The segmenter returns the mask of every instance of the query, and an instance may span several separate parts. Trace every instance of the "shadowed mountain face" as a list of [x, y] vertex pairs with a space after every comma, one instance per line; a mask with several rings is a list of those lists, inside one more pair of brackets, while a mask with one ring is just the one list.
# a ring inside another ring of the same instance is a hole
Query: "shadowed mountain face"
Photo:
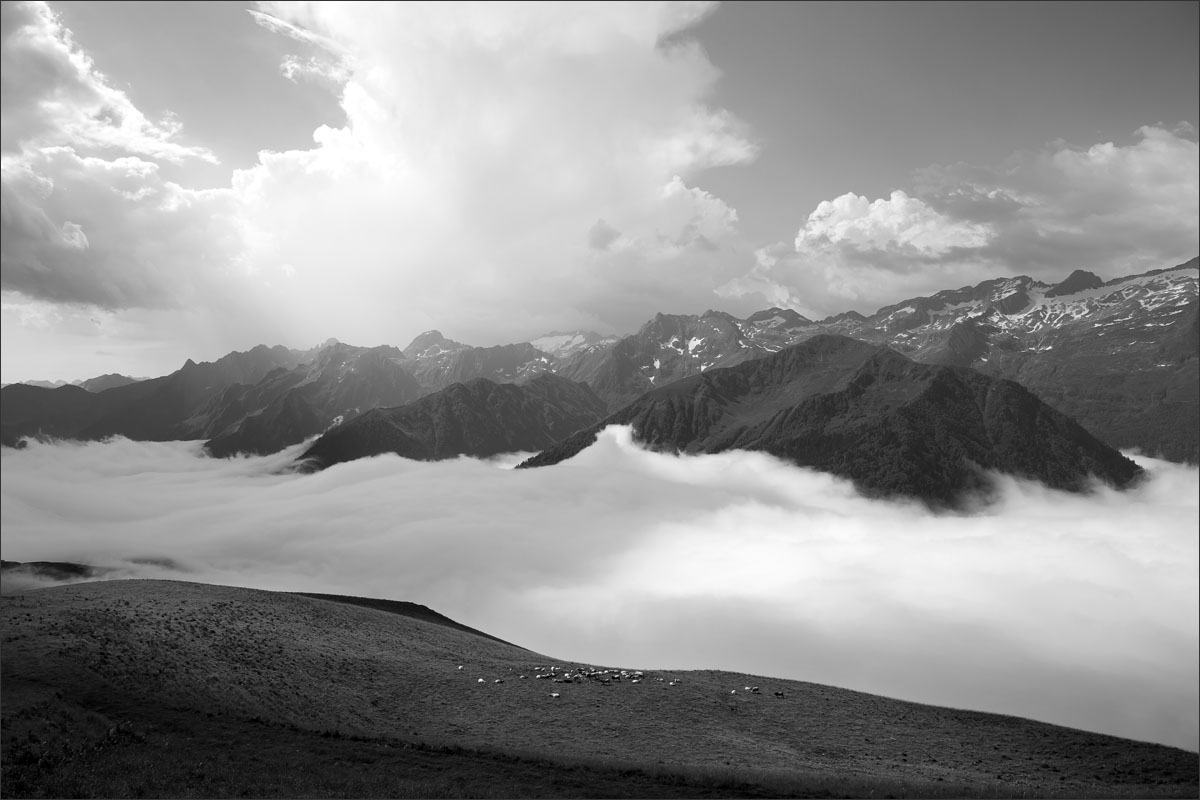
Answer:
[[202, 430], [213, 431], [224, 419], [232, 422], [204, 445], [210, 454], [221, 457], [241, 452], [263, 454], [272, 453], [317, 434], [349, 417], [380, 406], [398, 405], [415, 399], [423, 393], [417, 381], [405, 367], [403, 353], [392, 347], [363, 348], [336, 343], [322, 349], [313, 361], [288, 371], [279, 370], [254, 386], [238, 387], [224, 393], [219, 402], [204, 410], [197, 418], [211, 420]]
[[[306, 796], [391, 797], [663, 796], [661, 784], [682, 783], [678, 796], [815, 797], [1196, 796], [1197, 753], [1006, 716], [918, 704], [813, 683], [710, 670], [644, 670], [571, 663], [499, 642], [418, 606], [357, 598], [309, 596], [171, 581], [139, 580], [84, 583], [0, 597], [3, 630], [2, 789], [5, 796]], [[508, 769], [482, 772], [463, 747], [501, 755]], [[702, 783], [706, 769], [720, 770], [727, 781], [716, 787]], [[619, 781], [608, 781], [604, 768], [620, 763]], [[438, 763], [424, 766], [415, 755], [438, 755]], [[431, 782], [405, 787], [418, 774]]]
[[1014, 382], [993, 379], [972, 370], [916, 363], [890, 350], [841, 336], [821, 335], [770, 356], [688, 378], [649, 393], [604, 420], [524, 462], [521, 467], [545, 466], [567, 459], [594, 442], [597, 431], [610, 424], [631, 424], [636, 439], [654, 448], [689, 453], [715, 453], [734, 449], [760, 451], [852, 480], [867, 493], [917, 497], [936, 505], [956, 505], [966, 492], [987, 488], [981, 468], [1032, 478], [1059, 489], [1081, 490], [1092, 475], [1116, 486], [1125, 486], [1139, 474], [1139, 467]]
[[485, 457], [507, 452], [539, 450], [599, 420], [606, 410], [602, 401], [585, 385], [545, 373], [523, 385], [493, 383], [481, 378], [462, 384], [456, 384], [405, 406], [372, 410], [324, 434], [299, 458], [309, 469], [318, 469], [354, 459], [387, 453], [420, 460], [436, 460], [463, 455]]
[[46, 389], [16, 384], [0, 389], [0, 439], [4, 445], [14, 446], [22, 436], [39, 435], [63, 438], [96, 439], [114, 435], [143, 440], [197, 439], [198, 430], [185, 422], [195, 409], [209, 402], [233, 384], [256, 383], [274, 370], [293, 367], [305, 357], [304, 353], [280, 347], [258, 346], [249, 351], [231, 353], [214, 362], [196, 363], [190, 360], [179, 370], [166, 376], [136, 382], [93, 393], [75, 386]]

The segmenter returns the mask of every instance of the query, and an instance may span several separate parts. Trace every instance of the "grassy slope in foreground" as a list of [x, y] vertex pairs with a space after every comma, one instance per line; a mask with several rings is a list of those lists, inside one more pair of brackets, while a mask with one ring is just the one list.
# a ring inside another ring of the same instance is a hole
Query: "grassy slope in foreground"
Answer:
[[[568, 663], [440, 624], [377, 609], [290, 594], [169, 581], [117, 581], [78, 584], [0, 598], [3, 623], [3, 698], [4, 796], [53, 793], [130, 794], [139, 786], [153, 794], [253, 794], [573, 796], [615, 796], [614, 787], [630, 786], [632, 796], [669, 796], [673, 785], [685, 796], [727, 794], [783, 793], [813, 796], [863, 793], [959, 796], [1196, 796], [1199, 759], [1195, 753], [1009, 717], [921, 705], [826, 686], [713, 671], [652, 673], [640, 684], [557, 683], [534, 678], [535, 668]], [[418, 768], [401, 750], [444, 766], [440, 782], [403, 785]], [[703, 782], [732, 769], [739, 773], [729, 785]], [[462, 782], [486, 774], [481, 764], [504, 774], [477, 784]], [[105, 764], [120, 764], [121, 774], [104, 778]], [[752, 683], [762, 687], [761, 696], [743, 692]], [[567, 775], [583, 784], [558, 783], [556, 776]], [[533, 770], [522, 783], [512, 771]], [[447, 744], [485, 752], [458, 753]]]

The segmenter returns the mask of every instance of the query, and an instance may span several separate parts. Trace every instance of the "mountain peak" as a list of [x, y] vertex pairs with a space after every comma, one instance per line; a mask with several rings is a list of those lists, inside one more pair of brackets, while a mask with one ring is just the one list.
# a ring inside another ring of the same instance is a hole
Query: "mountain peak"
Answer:
[[1100, 287], [1104, 285], [1104, 281], [1095, 274], [1085, 270], [1077, 269], [1070, 274], [1066, 279], [1056, 285], [1045, 293], [1046, 298], [1072, 294], [1086, 290]]
[[867, 318], [862, 314], [854, 310], [850, 310], [834, 315], [830, 316], [818, 321], [819, 324], [826, 325], [830, 325], [845, 321], [858, 323], [865, 322]]
[[438, 330], [434, 329], [430, 329], [419, 334], [411, 341], [406, 350], [415, 347], [427, 346], [445, 341], [444, 335]]
[[403, 350], [404, 354], [411, 358], [417, 358], [438, 355], [444, 352], [448, 352], [465, 349], [466, 345], [446, 338], [441, 332], [435, 329], [431, 329], [420, 334]]
[[789, 328], [808, 324], [812, 321], [790, 308], [771, 307], [765, 310], [757, 312], [746, 318], [745, 323], [765, 323], [770, 327], [781, 327]]

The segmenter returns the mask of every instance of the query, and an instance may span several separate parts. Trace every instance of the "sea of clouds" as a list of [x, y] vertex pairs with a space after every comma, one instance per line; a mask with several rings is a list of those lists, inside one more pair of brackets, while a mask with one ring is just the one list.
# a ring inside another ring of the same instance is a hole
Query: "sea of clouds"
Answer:
[[[576, 458], [551, 468], [512, 470], [519, 457], [422, 463], [387, 456], [351, 462], [308, 476], [286, 471], [300, 446], [272, 456], [221, 460], [204, 457], [197, 442], [36, 443], [0, 454], [4, 560], [76, 562], [117, 568], [109, 577], [169, 578], [271, 589], [338, 593], [413, 601], [536, 652], [579, 662], [637, 668], [725, 669], [840, 686], [927, 703], [1004, 713], [1196, 750], [1198, 746], [1200, 550], [1197, 535], [1200, 477], [1197, 468], [1136, 456], [1150, 477], [1136, 489], [1075, 495], [1000, 476], [996, 501], [966, 513], [933, 513], [920, 504], [865, 499], [847, 482], [750, 452], [681, 457], [647, 452], [631, 442], [628, 428], [612, 427]], [[3, 591], [27, 591], [31, 584], [8, 577]]]

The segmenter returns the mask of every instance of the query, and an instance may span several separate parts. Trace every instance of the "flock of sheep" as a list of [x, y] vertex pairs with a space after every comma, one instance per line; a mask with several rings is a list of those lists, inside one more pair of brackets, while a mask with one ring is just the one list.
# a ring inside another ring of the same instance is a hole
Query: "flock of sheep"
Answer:
[[[599, 669], [592, 667], [576, 666], [561, 668], [554, 666], [537, 666], [532, 669], [534, 679], [549, 680], [557, 684], [592, 682], [604, 685], [611, 685], [626, 682], [633, 684], [652, 681], [672, 686], [680, 685], [683, 679], [648, 675], [641, 670]], [[745, 686], [743, 691], [756, 695], [762, 694], [758, 686]], [[772, 696], [784, 700], [785, 694], [781, 691], [774, 691]], [[505, 683], [505, 678], [496, 678], [491, 681], [494, 685]], [[525, 680], [529, 677], [525, 674], [517, 674], [517, 680]], [[550, 692], [549, 697], [554, 698], [561, 697], [559, 692]], [[480, 677], [476, 682], [480, 684], [488, 683], [487, 679]], [[736, 695], [739, 690], [735, 688], [730, 690], [730, 695]], [[466, 665], [458, 665], [457, 670], [463, 671]]]

